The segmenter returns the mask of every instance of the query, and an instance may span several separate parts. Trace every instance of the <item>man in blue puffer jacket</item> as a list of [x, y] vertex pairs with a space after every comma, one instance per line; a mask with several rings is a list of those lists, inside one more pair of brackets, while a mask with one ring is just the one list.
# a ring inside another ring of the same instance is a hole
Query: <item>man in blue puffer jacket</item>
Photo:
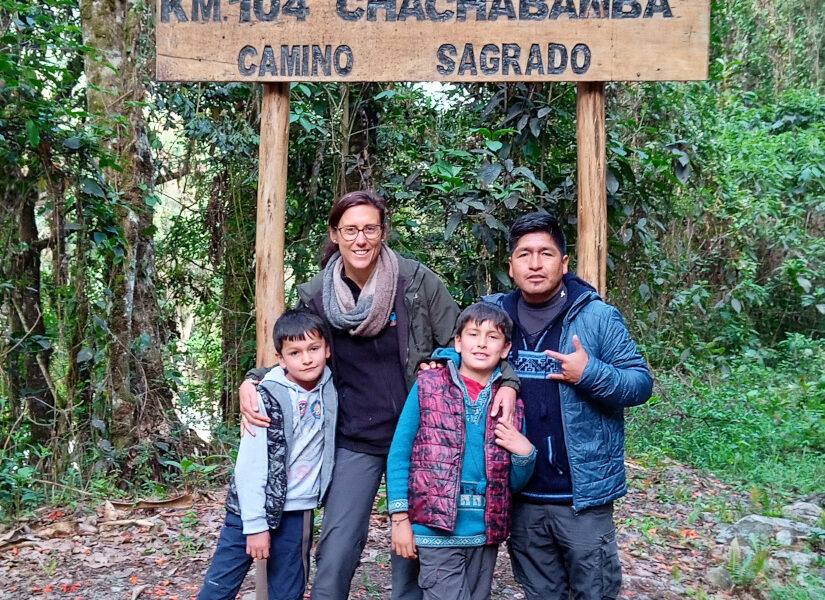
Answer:
[[624, 460], [624, 408], [647, 402], [652, 390], [652, 375], [629, 334], [618, 310], [604, 302], [590, 285], [568, 272], [565, 237], [556, 219], [545, 213], [531, 213], [518, 218], [509, 231], [510, 273], [518, 289], [513, 292], [484, 298], [503, 307], [514, 321], [513, 342], [509, 360], [519, 376], [525, 409], [526, 435], [538, 451], [533, 478], [515, 499], [510, 549], [515, 577], [524, 588], [528, 600], [568, 600], [571, 593], [576, 600], [616, 599], [622, 581], [613, 518], [613, 501], [627, 493]]

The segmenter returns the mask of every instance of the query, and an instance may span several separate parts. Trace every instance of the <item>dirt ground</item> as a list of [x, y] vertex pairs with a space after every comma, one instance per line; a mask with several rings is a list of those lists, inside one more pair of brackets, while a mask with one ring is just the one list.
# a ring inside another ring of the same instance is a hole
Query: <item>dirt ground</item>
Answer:
[[[0, 533], [0, 597], [9, 599], [90, 600], [190, 600], [196, 597], [223, 521], [223, 490], [187, 492], [175, 501], [139, 508], [98, 505], [46, 508]], [[749, 495], [737, 492], [713, 478], [669, 460], [650, 466], [628, 461], [629, 495], [615, 506], [619, 545], [624, 572], [622, 599], [651, 600], [696, 597], [707, 591], [707, 598], [761, 598], [758, 589], [741, 587], [726, 591], [714, 590], [705, 578], [709, 568], [725, 563], [725, 549], [713, 542], [723, 522], [730, 522], [748, 511]], [[368, 543], [353, 581], [350, 599], [390, 599], [389, 526], [386, 514], [373, 513]], [[525, 598], [521, 589], [514, 581], [505, 545], [501, 545], [492, 594], [494, 600]], [[251, 570], [239, 597], [253, 599], [254, 574]]]

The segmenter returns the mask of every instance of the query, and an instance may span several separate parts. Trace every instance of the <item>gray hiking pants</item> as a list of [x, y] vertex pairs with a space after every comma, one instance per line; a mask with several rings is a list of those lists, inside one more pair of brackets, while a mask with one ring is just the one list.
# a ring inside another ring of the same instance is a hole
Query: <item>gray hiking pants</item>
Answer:
[[[336, 452], [336, 460], [326, 501], [321, 533], [316, 553], [316, 573], [311, 594], [312, 600], [347, 600], [353, 576], [366, 543], [373, 504], [382, 476], [386, 469], [386, 456], [366, 454], [338, 448]], [[418, 575], [418, 562], [401, 558], [394, 553], [391, 558], [392, 564], [392, 600], [421, 600], [421, 591], [416, 582]]]
[[420, 563], [419, 584], [423, 592], [423, 600], [489, 600], [491, 596], [491, 585], [496, 562], [498, 545], [486, 545], [477, 547], [417, 547]]
[[509, 546], [515, 579], [522, 585], [528, 600], [568, 600], [572, 596], [573, 600], [612, 600], [618, 597], [621, 584], [621, 566], [618, 553], [612, 503], [575, 512], [571, 506], [518, 503], [513, 506], [512, 528]]

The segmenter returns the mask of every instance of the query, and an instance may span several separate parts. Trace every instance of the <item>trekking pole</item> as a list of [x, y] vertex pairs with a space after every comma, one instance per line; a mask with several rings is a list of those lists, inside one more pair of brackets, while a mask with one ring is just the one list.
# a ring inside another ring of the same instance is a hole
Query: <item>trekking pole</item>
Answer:
[[256, 600], [268, 600], [267, 562], [267, 559], [257, 559], [256, 564], [256, 585], [255, 589], [256, 595]]

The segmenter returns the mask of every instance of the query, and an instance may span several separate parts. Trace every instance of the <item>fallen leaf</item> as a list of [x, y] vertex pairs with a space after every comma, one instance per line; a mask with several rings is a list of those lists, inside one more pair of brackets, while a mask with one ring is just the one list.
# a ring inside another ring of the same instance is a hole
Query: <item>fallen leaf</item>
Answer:
[[97, 527], [86, 522], [80, 522], [78, 525], [78, 532], [83, 535], [92, 535], [98, 533], [98, 529]]
[[22, 541], [31, 541], [33, 538], [31, 532], [27, 526], [23, 526], [12, 530], [0, 536], [0, 549], [10, 546], [16, 545]]

